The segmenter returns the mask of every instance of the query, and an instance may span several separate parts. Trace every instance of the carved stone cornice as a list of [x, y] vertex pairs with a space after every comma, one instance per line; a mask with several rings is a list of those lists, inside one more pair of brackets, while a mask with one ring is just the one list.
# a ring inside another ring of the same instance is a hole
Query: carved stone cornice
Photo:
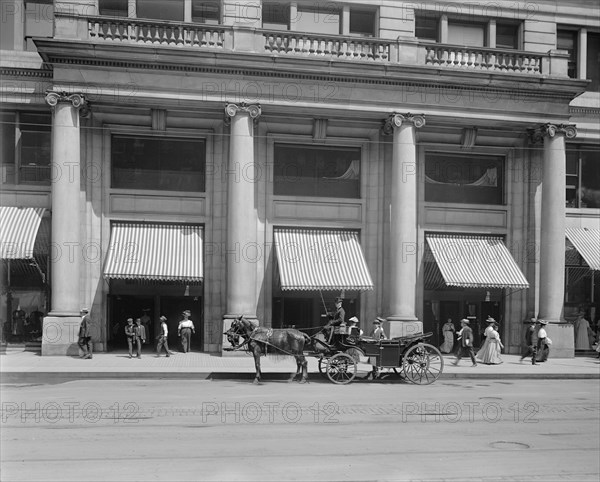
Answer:
[[53, 108], [60, 103], [71, 103], [73, 107], [79, 111], [80, 116], [85, 117], [89, 114], [89, 104], [84, 95], [83, 94], [51, 91], [47, 91], [45, 97], [46, 103]]
[[548, 123], [533, 129], [528, 129], [528, 133], [532, 144], [537, 144], [542, 143], [545, 137], [552, 138], [559, 134], [564, 135], [567, 139], [571, 139], [575, 138], [577, 134], [577, 130], [575, 124], [554, 124]]
[[256, 123], [262, 112], [259, 104], [253, 104], [239, 103], [241, 104], [228, 103], [225, 107], [225, 124], [229, 125], [231, 121], [231, 118], [235, 116], [239, 112], [244, 112], [249, 114], [249, 115], [254, 121]]
[[415, 128], [419, 128], [424, 126], [426, 122], [423, 114], [414, 115], [410, 113], [404, 114], [393, 113], [384, 121], [383, 128], [382, 127], [384, 135], [389, 135], [393, 133], [394, 129], [400, 127], [404, 123], [408, 123], [412, 124]]

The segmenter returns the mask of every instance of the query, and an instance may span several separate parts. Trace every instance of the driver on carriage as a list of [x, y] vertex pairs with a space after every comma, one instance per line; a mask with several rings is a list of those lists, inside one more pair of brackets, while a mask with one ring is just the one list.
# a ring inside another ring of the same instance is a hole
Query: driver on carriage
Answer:
[[345, 323], [345, 311], [342, 306], [343, 298], [337, 297], [335, 300], [335, 311], [332, 313], [328, 313], [329, 318], [329, 322], [324, 326], [324, 330], [327, 334], [328, 338], [331, 339], [331, 336], [335, 328]]

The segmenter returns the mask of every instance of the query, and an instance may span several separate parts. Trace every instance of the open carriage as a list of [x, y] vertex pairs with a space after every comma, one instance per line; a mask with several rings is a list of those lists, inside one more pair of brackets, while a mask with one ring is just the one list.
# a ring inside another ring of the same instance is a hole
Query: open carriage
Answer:
[[319, 371], [331, 381], [337, 384], [346, 384], [352, 382], [357, 374], [359, 365], [371, 365], [370, 377], [377, 378], [386, 370], [404, 378], [411, 383], [420, 384], [429, 384], [437, 380], [443, 371], [444, 361], [441, 353], [436, 347], [425, 342], [433, 333], [419, 334], [387, 340], [377, 340], [367, 337], [362, 337], [348, 334], [342, 326], [332, 334], [331, 339], [326, 341], [317, 335], [312, 337], [314, 352], [307, 352], [307, 355], [318, 356]]

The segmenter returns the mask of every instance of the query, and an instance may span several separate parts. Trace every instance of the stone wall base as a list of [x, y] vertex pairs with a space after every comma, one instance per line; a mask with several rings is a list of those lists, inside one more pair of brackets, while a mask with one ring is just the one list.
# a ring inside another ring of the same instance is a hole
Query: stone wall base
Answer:
[[46, 316], [43, 321], [42, 352], [42, 356], [78, 356], [80, 352], [77, 342], [81, 317], [65, 316], [66, 317], [52, 316]]
[[423, 333], [423, 325], [421, 321], [410, 321], [388, 318], [386, 322], [382, 325], [387, 336], [391, 338], [410, 336], [421, 333]]
[[575, 354], [574, 345], [574, 331], [572, 323], [549, 323], [545, 328], [548, 337], [552, 340], [552, 344], [550, 347], [549, 358], [573, 358]]

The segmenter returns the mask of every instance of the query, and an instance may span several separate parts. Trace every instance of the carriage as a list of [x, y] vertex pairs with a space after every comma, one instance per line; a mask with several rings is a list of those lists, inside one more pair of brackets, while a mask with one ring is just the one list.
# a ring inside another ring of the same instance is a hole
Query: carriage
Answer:
[[444, 361], [440, 351], [433, 345], [426, 343], [427, 338], [431, 337], [433, 333], [421, 333], [410, 336], [378, 340], [368, 337], [359, 336], [349, 333], [345, 327], [340, 327], [335, 330], [328, 342], [318, 335], [312, 337], [315, 352], [306, 354], [319, 357], [318, 364], [319, 372], [333, 383], [340, 384], [346, 384], [352, 382], [356, 376], [360, 365], [365, 366], [370, 364], [369, 378], [375, 379], [380, 378], [393, 374], [415, 384], [429, 384], [437, 380], [443, 371]]
[[387, 369], [387, 374], [393, 373], [414, 384], [429, 384], [437, 380], [443, 371], [444, 361], [440, 351], [434, 346], [425, 342], [433, 333], [421, 333], [410, 336], [394, 338], [390, 340], [378, 340], [349, 333], [346, 327], [336, 327], [327, 339], [323, 331], [311, 336], [296, 329], [274, 329], [257, 327], [244, 318], [240, 316], [232, 325], [226, 334], [234, 349], [246, 349], [254, 355], [256, 370], [255, 383], [261, 382], [260, 357], [269, 353], [294, 356], [297, 363], [297, 371], [295, 376], [301, 376], [301, 382], [307, 381], [307, 367], [306, 356], [318, 357], [319, 372], [335, 384], [348, 384], [356, 378], [359, 366], [370, 365], [369, 376], [378, 379]]

